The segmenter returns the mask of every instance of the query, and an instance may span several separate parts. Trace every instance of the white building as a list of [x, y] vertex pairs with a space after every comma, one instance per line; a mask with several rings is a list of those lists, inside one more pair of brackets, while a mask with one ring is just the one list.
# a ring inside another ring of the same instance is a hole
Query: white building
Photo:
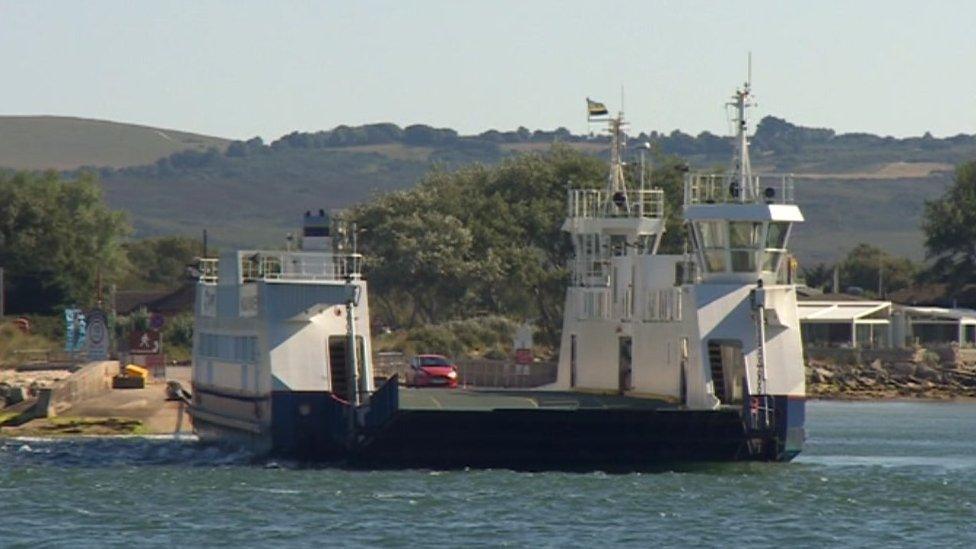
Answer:
[[850, 300], [804, 300], [800, 299], [798, 306], [803, 341], [805, 346], [822, 347], [877, 348], [890, 347], [893, 340], [891, 332], [892, 303], [888, 301]]
[[893, 315], [892, 330], [893, 340], [896, 345], [931, 344], [957, 343], [961, 347], [976, 347], [976, 310], [963, 308], [951, 308], [920, 306], [897, 306]]

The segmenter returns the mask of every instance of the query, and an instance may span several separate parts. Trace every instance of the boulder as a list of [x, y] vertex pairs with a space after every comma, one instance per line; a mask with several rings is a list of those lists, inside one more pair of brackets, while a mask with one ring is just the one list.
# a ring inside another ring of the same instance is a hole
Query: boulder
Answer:
[[936, 369], [930, 366], [923, 364], [919, 364], [916, 369], [914, 375], [921, 380], [935, 381], [941, 379], [941, 373]]
[[895, 362], [888, 366], [888, 371], [892, 376], [901, 377], [907, 377], [915, 375], [915, 373], [918, 367], [915, 363], [909, 362]]
[[813, 383], [828, 383], [834, 376], [833, 372], [821, 367], [815, 367], [811, 369], [811, 379]]
[[13, 405], [23, 401], [25, 398], [25, 388], [18, 386], [13, 386], [6, 389], [5, 399], [7, 405]]
[[858, 382], [862, 385], [869, 387], [876, 385], [876, 380], [872, 378], [865, 376], [860, 376], [856, 378]]

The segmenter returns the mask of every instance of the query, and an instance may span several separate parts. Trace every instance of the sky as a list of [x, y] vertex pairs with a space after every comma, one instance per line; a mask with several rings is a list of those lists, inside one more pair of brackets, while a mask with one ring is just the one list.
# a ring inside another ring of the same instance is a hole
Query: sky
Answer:
[[724, 104], [745, 78], [748, 51], [753, 57], [753, 89], [759, 104], [752, 119], [772, 114], [802, 125], [898, 136], [976, 133], [976, 1], [694, 1], [495, 0], [487, 1], [174, 1], [0, 1], [0, 115], [54, 114], [113, 120], [241, 139], [259, 135], [269, 141], [286, 133], [379, 122], [420, 123], [471, 133], [492, 129], [552, 129], [563, 126], [577, 133], [585, 131], [584, 98], [589, 96], [619, 110], [623, 87], [626, 113], [635, 130], [729, 133]]

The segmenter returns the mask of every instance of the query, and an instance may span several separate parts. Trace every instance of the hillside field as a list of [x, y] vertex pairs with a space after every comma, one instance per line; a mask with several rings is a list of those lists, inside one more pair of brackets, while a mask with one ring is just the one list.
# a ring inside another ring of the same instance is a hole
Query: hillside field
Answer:
[[225, 139], [165, 129], [99, 120], [54, 116], [0, 116], [0, 166], [15, 169], [46, 169], [69, 170], [85, 166], [125, 167], [151, 163], [162, 157], [184, 150], [204, 150], [212, 146], [222, 150], [231, 142]]

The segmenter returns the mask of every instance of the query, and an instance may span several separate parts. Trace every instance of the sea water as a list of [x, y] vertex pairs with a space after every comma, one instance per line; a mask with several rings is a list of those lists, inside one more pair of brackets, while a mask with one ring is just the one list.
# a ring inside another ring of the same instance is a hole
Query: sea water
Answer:
[[173, 438], [57, 439], [0, 439], [0, 547], [265, 546], [343, 547], [370, 546], [534, 547], [653, 546], [976, 546], [976, 404], [899, 402], [855, 403], [809, 402], [807, 419], [808, 439], [804, 453], [791, 464], [722, 464], [654, 474], [522, 473], [503, 470], [357, 472], [254, 460], [246, 455]]

